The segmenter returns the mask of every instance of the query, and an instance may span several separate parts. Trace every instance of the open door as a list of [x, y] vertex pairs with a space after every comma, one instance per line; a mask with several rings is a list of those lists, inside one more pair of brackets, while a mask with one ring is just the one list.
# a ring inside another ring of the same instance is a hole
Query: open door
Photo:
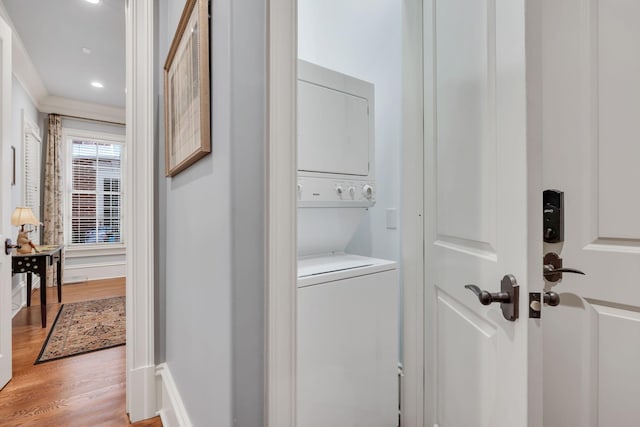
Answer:
[[11, 378], [12, 374], [12, 348], [11, 325], [11, 258], [4, 250], [5, 239], [10, 238], [11, 228], [10, 224], [11, 202], [11, 177], [13, 161], [10, 148], [11, 126], [11, 87], [12, 83], [11, 68], [11, 30], [6, 22], [0, 17], [0, 166], [0, 242], [2, 242], [2, 249], [0, 253], [0, 388], [4, 387]]
[[568, 272], [548, 277], [547, 288], [560, 295], [560, 305], [544, 311], [544, 427], [582, 426], [603, 426], [630, 427], [640, 425], [640, 264], [640, 198], [638, 194], [640, 148], [638, 118], [640, 114], [640, 57], [637, 46], [640, 42], [640, 1], [616, 1], [582, 2], [571, 0], [544, 0], [543, 4], [544, 16], [543, 50], [544, 154], [544, 188], [563, 191], [561, 211], [557, 215], [563, 218], [563, 233], [548, 238], [543, 253], [556, 253], [562, 260], [564, 268], [582, 270], [585, 275]]
[[432, 0], [424, 2], [425, 66], [425, 209], [426, 373], [425, 425], [445, 427], [518, 427], [539, 425], [541, 406], [540, 381], [537, 375], [541, 360], [539, 320], [529, 320], [529, 292], [540, 292], [543, 286], [541, 259], [542, 255], [540, 160], [538, 142], [527, 134], [527, 65], [525, 59], [525, 1]]

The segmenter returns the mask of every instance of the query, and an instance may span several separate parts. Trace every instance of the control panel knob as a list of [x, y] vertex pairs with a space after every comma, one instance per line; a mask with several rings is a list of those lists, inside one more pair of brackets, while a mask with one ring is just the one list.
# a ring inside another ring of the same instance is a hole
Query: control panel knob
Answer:
[[337, 187], [336, 185], [336, 192], [338, 196], [342, 196], [343, 192], [343, 190], [342, 186], [338, 185]]
[[373, 187], [369, 185], [364, 185], [362, 189], [362, 193], [365, 198], [370, 199], [373, 197]]
[[301, 183], [298, 183], [297, 186], [297, 192], [300, 193], [302, 192], [302, 189], [303, 187]]
[[355, 196], [355, 187], [351, 186], [352, 187], [349, 187], [348, 191], [351, 198], [354, 198]]

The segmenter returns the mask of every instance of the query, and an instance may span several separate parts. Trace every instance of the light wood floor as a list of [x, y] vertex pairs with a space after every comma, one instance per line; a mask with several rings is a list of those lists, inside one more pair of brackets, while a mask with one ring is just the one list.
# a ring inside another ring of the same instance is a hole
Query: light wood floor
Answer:
[[[33, 294], [31, 307], [22, 309], [13, 319], [13, 378], [0, 392], [0, 426], [67, 427], [109, 427], [130, 426], [129, 419], [125, 412], [125, 346], [118, 347], [40, 364], [34, 364], [59, 308], [54, 288], [49, 288], [47, 296], [47, 329], [41, 328], [39, 297], [38, 290]], [[125, 279], [113, 279], [77, 284], [65, 285], [62, 290], [63, 303], [125, 295]], [[162, 427], [161, 419], [157, 418], [133, 424], [139, 427]]]

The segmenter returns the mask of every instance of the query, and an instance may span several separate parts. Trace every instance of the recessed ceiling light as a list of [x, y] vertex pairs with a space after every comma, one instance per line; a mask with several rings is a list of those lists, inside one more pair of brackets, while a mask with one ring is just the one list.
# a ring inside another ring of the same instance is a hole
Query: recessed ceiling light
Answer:
[[90, 48], [86, 47], [82, 47], [82, 52], [87, 55], [92, 53], [92, 50]]
[[91, 82], [91, 86], [92, 86], [96, 88], [102, 88], [105, 86], [101, 83], [96, 81], [92, 81], [94, 82]]
[[100, 3], [100, 0], [86, 0], [87, 2], [92, 4], [96, 4]]

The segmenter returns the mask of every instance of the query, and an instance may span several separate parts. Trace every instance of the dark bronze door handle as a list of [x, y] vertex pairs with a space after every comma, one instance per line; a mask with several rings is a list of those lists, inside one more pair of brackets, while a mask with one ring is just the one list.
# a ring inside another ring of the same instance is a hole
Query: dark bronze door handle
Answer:
[[559, 305], [560, 301], [560, 297], [557, 293], [550, 291], [544, 292], [543, 299], [543, 302], [550, 306], [555, 306]]
[[562, 279], [562, 273], [570, 273], [584, 275], [586, 274], [582, 271], [577, 269], [571, 268], [567, 268], [563, 267], [563, 261], [561, 257], [557, 254], [553, 252], [549, 252], [544, 256], [543, 263], [543, 277], [547, 280], [551, 282], [556, 282]]
[[509, 274], [504, 276], [501, 282], [501, 292], [493, 293], [480, 289], [478, 286], [471, 284], [464, 286], [473, 292], [478, 298], [479, 302], [483, 305], [489, 305], [492, 303], [496, 302], [500, 303], [503, 316], [510, 321], [514, 321], [518, 318], [519, 296], [519, 286], [514, 276]]
[[470, 290], [477, 296], [479, 300], [482, 305], [489, 305], [495, 302], [510, 302], [511, 297], [507, 292], [490, 293], [487, 291], [482, 290], [476, 285], [469, 284], [464, 287]]
[[14, 244], [12, 243], [11, 239], [6, 239], [5, 242], [5, 254], [10, 256], [12, 249], [17, 248], [15, 249], [20, 249], [21, 247], [20, 245]]
[[566, 267], [556, 269], [553, 265], [549, 264], [545, 265], [544, 266], [544, 275], [546, 276], [550, 276], [557, 273], [572, 273], [577, 274], [584, 275], [586, 274], [582, 271], [577, 269], [570, 268], [566, 268]]

